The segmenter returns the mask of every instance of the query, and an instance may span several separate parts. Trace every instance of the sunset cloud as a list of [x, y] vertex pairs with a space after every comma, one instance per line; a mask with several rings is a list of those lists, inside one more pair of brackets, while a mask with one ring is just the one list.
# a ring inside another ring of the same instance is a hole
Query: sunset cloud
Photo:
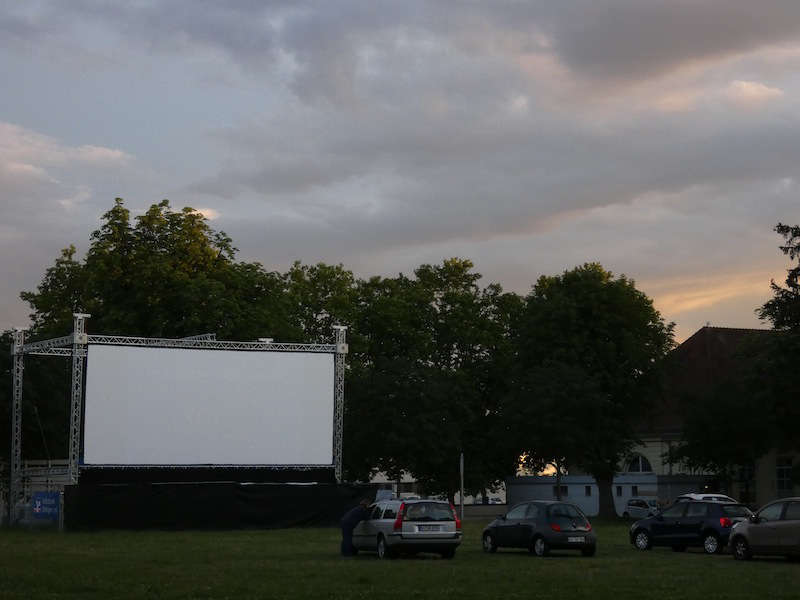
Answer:
[[12, 123], [0, 121], [0, 161], [9, 164], [31, 163], [42, 165], [64, 165], [72, 163], [83, 163], [97, 165], [118, 165], [127, 163], [132, 160], [131, 156], [121, 150], [92, 145], [69, 146], [52, 137], [33, 131]]
[[736, 80], [731, 82], [725, 91], [728, 98], [740, 105], [747, 107], [754, 107], [762, 105], [767, 102], [781, 97], [785, 94], [781, 89], [767, 86], [761, 82]]
[[213, 221], [220, 217], [220, 212], [212, 208], [200, 208], [196, 210], [208, 220]]

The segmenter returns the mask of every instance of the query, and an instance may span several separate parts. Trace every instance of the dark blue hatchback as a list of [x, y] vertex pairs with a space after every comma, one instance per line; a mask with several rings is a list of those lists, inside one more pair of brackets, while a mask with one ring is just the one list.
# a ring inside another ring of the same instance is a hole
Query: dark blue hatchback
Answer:
[[720, 552], [727, 545], [733, 523], [746, 520], [752, 513], [746, 506], [733, 503], [705, 502], [680, 502], [651, 517], [634, 522], [630, 530], [630, 541], [638, 550], [648, 550], [654, 546], [667, 546], [676, 551], [684, 551], [687, 547], [696, 546], [702, 547], [706, 553], [712, 554]]

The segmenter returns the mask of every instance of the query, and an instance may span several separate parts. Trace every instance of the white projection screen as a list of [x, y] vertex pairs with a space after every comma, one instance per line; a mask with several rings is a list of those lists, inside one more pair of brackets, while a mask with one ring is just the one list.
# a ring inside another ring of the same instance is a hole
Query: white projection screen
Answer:
[[333, 465], [334, 355], [324, 353], [217, 350], [121, 346], [89, 344], [86, 370], [83, 449], [83, 465]]

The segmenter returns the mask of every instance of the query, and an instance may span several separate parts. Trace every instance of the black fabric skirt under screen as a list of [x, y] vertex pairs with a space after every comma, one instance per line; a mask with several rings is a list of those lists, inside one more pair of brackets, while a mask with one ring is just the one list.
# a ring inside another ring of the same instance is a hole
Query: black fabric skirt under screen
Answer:
[[248, 483], [216, 481], [208, 482], [165, 482], [89, 483], [83, 481], [78, 485], [66, 487], [64, 501], [65, 526], [68, 530], [115, 529], [212, 529], [279, 528], [306, 526], [336, 526], [343, 514], [358, 503], [361, 498], [374, 499], [375, 491], [372, 486], [324, 483], [302, 484], [280, 483]]

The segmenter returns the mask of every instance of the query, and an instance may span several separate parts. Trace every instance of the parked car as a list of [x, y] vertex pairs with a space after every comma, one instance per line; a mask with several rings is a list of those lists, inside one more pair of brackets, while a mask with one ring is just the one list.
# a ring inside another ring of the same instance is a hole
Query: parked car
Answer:
[[655, 515], [659, 510], [658, 502], [656, 499], [634, 498], [629, 499], [623, 512], [623, 518], [627, 519], [631, 518], [638, 519], [649, 517]]
[[726, 495], [714, 493], [689, 493], [680, 495], [676, 498], [675, 502], [701, 501], [705, 501], [729, 503], [737, 503], [736, 500]]
[[483, 504], [503, 504], [502, 498], [498, 497], [488, 497], [485, 499], [480, 496], [476, 496], [473, 500], [474, 504], [482, 505]]
[[727, 545], [732, 528], [735, 523], [747, 520], [752, 513], [748, 508], [741, 504], [710, 501], [687, 501], [677, 503], [657, 514], [651, 517], [637, 521], [632, 525], [629, 533], [631, 545], [640, 550], [648, 550], [654, 546], [670, 546], [676, 551], [683, 551], [690, 546], [701, 546], [708, 555], [718, 553]]
[[500, 515], [484, 529], [482, 539], [484, 552], [495, 553], [499, 547], [526, 548], [537, 556], [545, 556], [553, 549], [569, 549], [580, 550], [584, 556], [593, 556], [596, 551], [596, 537], [589, 521], [581, 510], [574, 504], [555, 501], [531, 501], [515, 505], [504, 515]]
[[438, 553], [444, 558], [453, 558], [462, 538], [461, 523], [454, 508], [448, 501], [416, 500], [390, 500], [376, 503], [369, 508], [370, 516], [355, 527], [353, 534], [353, 543], [357, 551], [375, 551], [380, 559], [393, 558], [400, 554], [412, 554], [420, 552]]
[[783, 555], [792, 560], [800, 560], [800, 496], [776, 501], [765, 506], [747, 520], [734, 525], [730, 538], [730, 550], [736, 560], [749, 560], [755, 555]]

